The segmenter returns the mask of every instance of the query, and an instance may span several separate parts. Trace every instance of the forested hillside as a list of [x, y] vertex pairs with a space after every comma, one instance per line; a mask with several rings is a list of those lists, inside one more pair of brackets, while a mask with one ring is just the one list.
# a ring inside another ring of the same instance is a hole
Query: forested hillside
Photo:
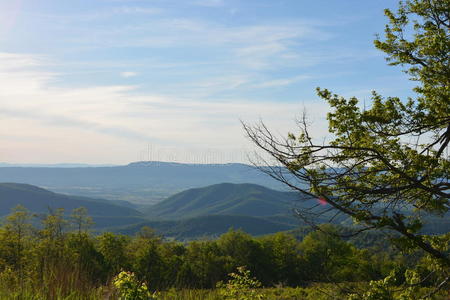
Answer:
[[[165, 237], [183, 241], [192, 239], [217, 237], [232, 228], [241, 229], [253, 235], [260, 235], [292, 229], [302, 223], [294, 215], [292, 209], [296, 203], [296, 197], [293, 193], [271, 190], [258, 185], [244, 184], [240, 185], [224, 184], [186, 191], [168, 198], [145, 214], [133, 208], [134, 205], [126, 201], [97, 199], [59, 194], [32, 185], [12, 183], [0, 183], [0, 217], [5, 216], [17, 205], [23, 206], [33, 214], [44, 215], [52, 211], [63, 210], [66, 217], [75, 209], [79, 207], [85, 207], [93, 219], [93, 229], [99, 232], [110, 231], [131, 235], [136, 234], [144, 226], [149, 226], [155, 229], [157, 233]], [[215, 201], [213, 206], [209, 205], [212, 196]], [[249, 205], [254, 205], [252, 210]]]
[[[298, 194], [290, 192], [281, 192], [252, 184], [221, 184], [200, 188], [187, 190], [170, 197], [142, 212], [134, 209], [134, 205], [126, 201], [97, 199], [59, 194], [31, 185], [11, 183], [0, 183], [0, 217], [7, 215], [16, 205], [22, 205], [34, 214], [41, 215], [60, 209], [64, 210], [66, 217], [75, 209], [81, 206], [86, 208], [93, 219], [93, 229], [98, 232], [109, 231], [131, 235], [136, 234], [144, 225], [154, 228], [157, 233], [165, 237], [182, 241], [204, 238], [216, 238], [231, 228], [240, 229], [252, 235], [261, 235], [293, 229], [299, 226], [309, 225], [296, 216], [296, 210], [302, 210], [319, 205], [318, 200], [306, 200], [300, 199]], [[450, 228], [450, 222], [445, 218], [425, 218], [423, 231], [429, 234], [440, 234], [448, 232]], [[347, 218], [335, 218], [332, 223], [352, 227], [351, 220]], [[330, 216], [325, 214], [315, 219], [316, 223], [328, 223]]]
[[168, 218], [182, 218], [213, 214], [257, 216], [292, 215], [294, 207], [304, 207], [316, 205], [317, 201], [306, 201], [297, 193], [276, 191], [259, 185], [251, 184], [240, 184], [223, 183], [200, 188], [190, 189], [174, 195], [149, 208], [148, 215], [157, 217]]
[[109, 230], [128, 235], [133, 235], [139, 232], [144, 225], [153, 228], [159, 234], [166, 238], [173, 239], [180, 241], [188, 241], [198, 239], [207, 239], [216, 238], [230, 229], [230, 228], [239, 229], [251, 235], [258, 236], [288, 230], [295, 228], [301, 223], [296, 219], [287, 220], [283, 222], [267, 218], [238, 215], [205, 215], [189, 218], [184, 218], [179, 220], [153, 221], [147, 221], [128, 226], [110, 227]]
[[0, 183], [0, 217], [9, 214], [13, 208], [19, 205], [23, 206], [31, 212], [35, 214], [44, 214], [58, 209], [62, 209], [69, 213], [74, 209], [81, 207], [85, 207], [93, 218], [97, 228], [133, 224], [145, 221], [143, 214], [133, 208], [131, 204], [124, 201], [112, 201], [75, 196], [71, 196], [54, 193], [44, 189], [32, 185], [13, 183]]

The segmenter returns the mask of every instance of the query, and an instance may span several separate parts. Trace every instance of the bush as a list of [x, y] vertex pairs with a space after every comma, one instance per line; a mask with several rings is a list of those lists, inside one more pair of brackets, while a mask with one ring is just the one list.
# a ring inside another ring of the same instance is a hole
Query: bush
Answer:
[[155, 295], [150, 292], [145, 282], [138, 281], [134, 274], [135, 273], [122, 271], [113, 279], [113, 284], [117, 289], [120, 295], [120, 299], [127, 300], [144, 300], [157, 299]]
[[249, 269], [248, 270], [243, 266], [237, 268], [237, 273], [231, 273], [228, 275], [232, 278], [225, 284], [220, 282], [216, 285], [220, 289], [219, 292], [225, 299], [242, 300], [259, 300], [263, 299], [263, 294], [257, 289], [261, 288], [261, 283], [256, 279], [251, 277]]

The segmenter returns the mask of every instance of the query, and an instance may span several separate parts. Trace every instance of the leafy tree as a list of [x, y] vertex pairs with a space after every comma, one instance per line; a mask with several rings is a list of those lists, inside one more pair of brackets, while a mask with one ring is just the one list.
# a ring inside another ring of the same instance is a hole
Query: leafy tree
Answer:
[[17, 276], [21, 289], [23, 288], [24, 278], [24, 261], [28, 255], [26, 246], [29, 242], [32, 227], [30, 222], [31, 216], [30, 212], [25, 207], [18, 205], [12, 210], [12, 214], [7, 217], [3, 234], [0, 240], [3, 245], [2, 250], [7, 250], [2, 252], [0, 256], [5, 258], [8, 264], [17, 272]]
[[443, 274], [443, 282], [448, 281], [450, 261], [448, 243], [450, 235], [427, 237], [420, 231], [427, 216], [448, 216], [450, 205], [450, 162], [448, 148], [450, 140], [450, 37], [449, 0], [408, 0], [401, 2], [397, 13], [385, 9], [389, 22], [386, 26], [384, 39], [378, 37], [375, 41], [375, 46], [386, 53], [389, 64], [403, 66], [405, 72], [416, 82], [415, 97], [402, 100], [396, 97], [383, 97], [374, 91], [371, 106], [362, 107], [356, 98], [345, 99], [325, 89], [317, 89], [318, 95], [329, 103], [331, 110], [327, 117], [332, 138], [327, 141], [318, 142], [311, 135], [306, 115], [299, 123], [299, 135], [289, 134], [284, 138], [277, 137], [263, 124], [252, 126], [244, 124], [244, 128], [252, 141], [272, 156], [282, 166], [261, 168], [275, 178], [312, 199], [320, 199], [319, 204], [308, 210], [298, 211], [300, 217], [311, 222], [322, 214], [335, 218], [339, 213], [350, 217], [358, 224], [359, 231], [371, 229], [386, 229], [397, 233], [400, 237], [396, 243], [406, 249], [420, 248], [427, 253]]
[[184, 260], [184, 256], [186, 252], [186, 248], [183, 244], [176, 242], [165, 242], [160, 245], [158, 251], [162, 259], [162, 263], [164, 267], [161, 271], [160, 276], [163, 277], [163, 288], [167, 288], [172, 287], [178, 285], [177, 276], [181, 269], [183, 265]]
[[366, 260], [360, 256], [360, 251], [349, 243], [344, 241], [340, 238], [336, 229], [328, 224], [321, 224], [319, 229], [308, 234], [300, 244], [299, 248], [301, 249], [304, 261], [303, 267], [304, 277], [312, 281], [327, 282], [358, 281], [363, 279], [367, 279], [365, 267], [366, 267]]
[[159, 251], [159, 247], [162, 242], [161, 238], [155, 234], [154, 230], [148, 227], [143, 227], [141, 230], [128, 246], [127, 251], [132, 263], [132, 267], [136, 275], [140, 280], [145, 281], [153, 287], [156, 288], [160, 288], [163, 284], [163, 279], [160, 275], [164, 269], [163, 260]]
[[262, 275], [257, 270], [259, 265], [264, 264], [264, 254], [261, 245], [251, 236], [241, 230], [234, 231], [232, 228], [231, 230], [224, 234], [217, 240], [217, 244], [219, 247], [222, 255], [226, 257], [228, 262], [226, 266], [227, 271], [231, 272], [237, 268], [237, 267], [245, 265], [249, 270], [259, 277]]
[[88, 230], [93, 223], [92, 219], [88, 214], [86, 207], [78, 207], [80, 208], [73, 209], [70, 218], [71, 224], [75, 231], [68, 235], [67, 244], [69, 250], [73, 252], [73, 256], [75, 256], [77, 263], [77, 271], [84, 275], [87, 273], [94, 278], [100, 278], [102, 266], [104, 262], [103, 262], [101, 254], [94, 248], [93, 240], [88, 234]]
[[[73, 232], [68, 234], [65, 243], [65, 251], [67, 251], [70, 256], [71, 264], [70, 268], [76, 272], [80, 281], [87, 281], [96, 284], [106, 282], [107, 275], [108, 271], [104, 269], [106, 264], [103, 256], [99, 250], [94, 246], [95, 239], [86, 233]], [[66, 269], [70, 269], [68, 265]]]
[[130, 262], [126, 253], [126, 248], [130, 241], [130, 237], [122, 235], [113, 234], [113, 233], [108, 232], [104, 233], [97, 238], [98, 242], [98, 250], [104, 258], [106, 266], [110, 273], [110, 275], [118, 273], [121, 269], [129, 269]]
[[[192, 288], [213, 288], [217, 282], [225, 278], [227, 274], [226, 265], [229, 265], [229, 257], [221, 256], [221, 250], [215, 241], [193, 241], [188, 245], [186, 254], [185, 255], [185, 261], [181, 268], [182, 275], [181, 273], [177, 281], [187, 284], [185, 285]], [[185, 276], [190, 276], [189, 278]]]
[[[292, 285], [293, 286], [298, 285], [304, 278], [302, 275], [302, 269], [305, 265], [299, 246], [299, 243], [293, 236], [283, 232], [281, 232], [261, 238], [261, 242], [265, 255], [265, 259], [269, 262], [268, 267], [265, 273], [269, 280], [269, 283], [274, 284]], [[263, 279], [263, 275], [259, 278]], [[263, 261], [263, 258], [258, 259]]]
[[59, 208], [55, 210], [49, 209], [49, 214], [44, 217], [42, 221], [43, 228], [41, 231], [41, 235], [45, 238], [52, 242], [57, 242], [61, 243], [65, 237], [64, 233], [69, 222], [64, 218], [64, 208]]
[[38, 278], [43, 282], [55, 282], [58, 277], [58, 272], [62, 272], [62, 269], [67, 266], [65, 262], [71, 260], [65, 251], [65, 230], [68, 222], [64, 218], [64, 209], [62, 208], [54, 210], [49, 209], [49, 214], [43, 217], [42, 222], [42, 228], [38, 233], [38, 239], [39, 243], [36, 247], [36, 253]]
[[70, 217], [72, 224], [75, 228], [76, 229], [78, 234], [81, 235], [81, 233], [86, 233], [93, 224], [93, 222], [92, 217], [89, 216], [86, 208], [84, 207], [78, 207], [80, 208], [73, 209]]

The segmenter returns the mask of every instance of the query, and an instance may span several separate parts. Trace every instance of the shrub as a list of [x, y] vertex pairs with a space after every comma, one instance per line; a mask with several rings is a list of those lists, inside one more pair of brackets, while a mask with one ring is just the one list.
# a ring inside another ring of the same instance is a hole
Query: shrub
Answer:
[[261, 287], [261, 283], [256, 279], [251, 277], [250, 272], [246, 267], [242, 266], [237, 268], [237, 273], [231, 273], [228, 275], [232, 278], [225, 284], [222, 282], [217, 283], [217, 288], [219, 288], [219, 292], [225, 299], [242, 300], [259, 300], [263, 299], [263, 294], [257, 290]]
[[121, 271], [113, 280], [113, 284], [117, 289], [120, 295], [120, 299], [127, 300], [144, 300], [157, 299], [155, 295], [150, 292], [145, 282], [140, 282], [132, 272]]

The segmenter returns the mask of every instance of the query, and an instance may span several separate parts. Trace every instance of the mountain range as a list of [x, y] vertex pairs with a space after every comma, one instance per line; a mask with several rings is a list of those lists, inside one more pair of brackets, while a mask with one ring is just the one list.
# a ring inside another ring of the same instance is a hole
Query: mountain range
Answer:
[[82, 206], [87, 208], [89, 214], [93, 217], [95, 224], [94, 230], [109, 230], [129, 234], [134, 234], [139, 231], [142, 226], [150, 226], [164, 236], [183, 240], [209, 236], [216, 236], [227, 231], [231, 227], [257, 235], [292, 229], [298, 224], [298, 220], [294, 217], [291, 209], [295, 202], [306, 203], [299, 200], [295, 193], [275, 191], [255, 184], [238, 184], [224, 183], [200, 188], [190, 189], [174, 195], [144, 211], [138, 211], [133, 204], [126, 201], [109, 200], [67, 195], [52, 192], [32, 185], [15, 183], [0, 183], [0, 217], [10, 213], [12, 208], [19, 204], [24, 206], [32, 212], [39, 214], [48, 213], [49, 209], [64, 208], [68, 215], [75, 208]]
[[188, 189], [202, 187], [225, 182], [234, 183], [252, 183], [280, 190], [284, 189], [283, 185], [254, 167], [243, 164], [187, 164], [160, 162], [136, 162], [124, 166], [68, 167], [61, 165], [50, 167], [20, 167], [14, 166], [0, 167], [0, 182], [9, 182], [24, 183], [39, 186], [54, 192], [97, 198], [120, 200], [126, 200], [141, 205], [151, 205], [161, 201], [174, 194]]
[[[304, 224], [294, 216], [293, 208], [302, 209], [317, 205], [317, 200], [308, 200], [300, 197], [298, 193], [276, 191], [256, 184], [239, 184], [225, 183], [186, 190], [169, 197], [161, 202], [144, 209], [130, 202], [59, 194], [33, 185], [16, 183], [0, 183], [0, 218], [10, 213], [12, 208], [19, 204], [29, 209], [32, 213], [39, 214], [49, 213], [49, 209], [64, 208], [67, 215], [74, 209], [82, 206], [87, 208], [89, 215], [93, 217], [95, 224], [94, 231], [112, 231], [127, 234], [135, 234], [144, 226], [152, 227], [160, 234], [166, 237], [181, 240], [188, 240], [207, 237], [215, 237], [227, 231], [231, 228], [240, 229], [254, 235], [260, 235], [295, 229]], [[449, 232], [450, 224], [448, 218], [431, 217], [427, 219], [424, 232], [432, 234]], [[349, 224], [347, 218], [335, 218], [334, 224]], [[317, 223], [328, 222], [331, 215], [315, 219]]]

